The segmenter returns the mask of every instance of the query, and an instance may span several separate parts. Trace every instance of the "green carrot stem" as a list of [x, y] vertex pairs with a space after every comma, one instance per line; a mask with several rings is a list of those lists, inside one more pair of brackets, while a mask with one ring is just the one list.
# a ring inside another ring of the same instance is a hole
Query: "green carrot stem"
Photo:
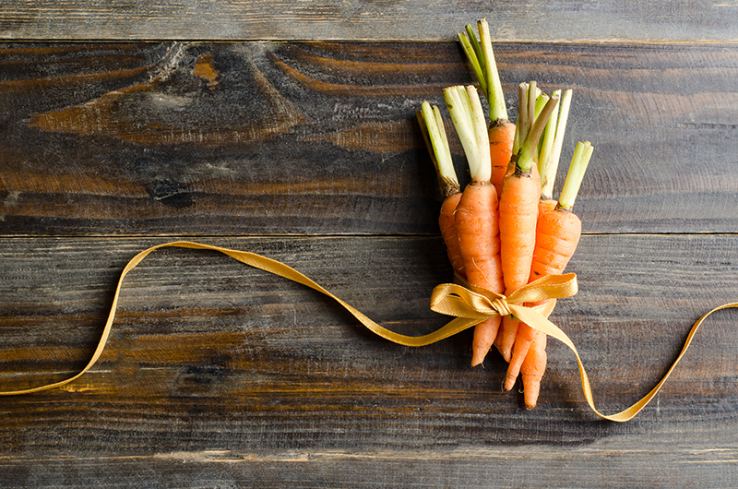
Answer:
[[[552, 189], [558, 165], [558, 161], [554, 161], [551, 157], [558, 119], [563, 107], [563, 100], [561, 100], [559, 106], [559, 110], [553, 112], [546, 125], [539, 152], [538, 167], [542, 185], [542, 190], [545, 190], [549, 181], [551, 182], [549, 193], [543, 192], [541, 198], [547, 200], [552, 198]], [[561, 97], [561, 90], [555, 90], [552, 95]]]
[[461, 190], [455, 170], [442, 119], [437, 106], [431, 106], [426, 100], [421, 104], [421, 109], [417, 114], [421, 129], [427, 146], [438, 175], [441, 190], [445, 197]]
[[488, 182], [491, 177], [491, 166], [489, 148], [489, 143], [483, 109], [476, 89], [472, 86], [453, 86], [443, 90], [445, 101], [455, 128], [467, 158], [472, 179], [479, 182]]
[[[487, 85], [486, 81], [479, 58], [479, 54], [478, 43], [472, 30], [469, 36], [463, 32], [458, 34], [459, 40], [467, 58], [478, 81], [483, 92], [487, 93]], [[468, 29], [471, 26], [467, 26]]]
[[453, 163], [451, 155], [450, 148], [447, 137], [444, 123], [438, 106], [434, 105], [432, 107], [434, 116], [435, 116], [436, 125], [441, 136], [444, 147], [444, 154], [448, 156], [448, 159], [451, 164], [451, 168], [453, 168]]
[[528, 123], [528, 106], [527, 102], [528, 96], [528, 83], [520, 83], [518, 87], [518, 119], [516, 125], [516, 130], [512, 154], [517, 154], [519, 151], [527, 135]]
[[471, 103], [472, 112], [471, 110], [473, 128], [474, 126], [478, 146], [482, 148], [486, 140], [486, 146], [489, 147], [487, 127], [484, 113], [479, 96], [475, 88], [471, 85], [466, 87], [467, 96]]
[[[549, 196], [553, 196], [553, 187], [555, 180], [555, 175], [557, 171], [563, 146], [565, 133], [569, 115], [573, 91], [568, 89], [563, 92], [555, 131], [554, 139], [550, 153], [547, 157], [546, 167], [546, 178], [542, 180], [542, 195]], [[542, 178], [545, 173], [541, 173]]]
[[[470, 42], [480, 66], [484, 67], [484, 54], [481, 47], [476, 34], [472, 25], [473, 24], [466, 24], [465, 29]], [[486, 83], [486, 73], [482, 72], [485, 79], [485, 85]]]
[[548, 102], [549, 96], [544, 93], [540, 93], [535, 100], [535, 110], [533, 122], [537, 119], [546, 103]]
[[529, 133], [535, 122], [536, 117], [535, 110], [536, 101], [538, 94], [537, 81], [530, 81], [529, 84], [527, 104], [528, 103], [527, 113], [528, 117], [528, 131]]
[[532, 126], [526, 137], [517, 160], [517, 169], [523, 173], [529, 173], [532, 165], [535, 164], [538, 156], [538, 143], [545, 127], [551, 114], [556, 108], [560, 98], [554, 96], [550, 98], [542, 110], [538, 118]]
[[482, 64], [487, 86], [486, 92], [489, 105], [489, 116], [491, 122], [508, 119], [508, 115], [503, 91], [494, 54], [489, 30], [489, 26], [485, 18], [478, 21], [477, 26], [479, 31], [482, 56]]
[[[547, 94], [541, 93], [536, 100], [536, 120], [539, 116], [541, 111], [550, 98]], [[543, 135], [539, 141], [537, 151], [538, 149], [538, 157], [540, 154], [540, 152], [543, 141]], [[557, 113], [557, 110], [553, 110], [552, 116]], [[545, 127], [544, 129], [544, 135], [545, 133]]]
[[558, 207], [570, 211], [573, 207], [584, 176], [593, 152], [593, 146], [588, 142], [578, 142], [575, 149], [559, 199]]

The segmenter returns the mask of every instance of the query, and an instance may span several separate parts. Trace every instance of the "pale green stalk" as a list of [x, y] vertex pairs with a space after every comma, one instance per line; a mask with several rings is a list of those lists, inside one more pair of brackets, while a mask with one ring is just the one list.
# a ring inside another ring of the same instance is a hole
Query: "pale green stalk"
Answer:
[[526, 137], [521, 149], [516, 163], [517, 169], [523, 173], [529, 173], [532, 165], [535, 164], [538, 156], [538, 143], [548, 120], [551, 114], [556, 108], [559, 101], [559, 97], [551, 97], [542, 110], [540, 115], [531, 128]]
[[508, 115], [504, 95], [496, 63], [489, 30], [489, 26], [486, 19], [480, 19], [477, 25], [479, 31], [482, 56], [482, 64], [487, 84], [487, 88], [486, 93], [489, 105], [489, 115], [491, 123], [497, 120], [508, 120]]
[[528, 123], [528, 106], [527, 102], [528, 98], [528, 83], [520, 83], [518, 87], [518, 119], [516, 123], [516, 130], [512, 154], [516, 155], [519, 151], [527, 135]]
[[533, 122], [539, 117], [540, 113], [545, 105], [549, 101], [549, 96], [544, 93], [540, 93], [536, 98], [535, 103], [535, 112]]
[[[551, 157], [558, 118], [563, 106], [563, 101], [560, 101], [559, 110], [553, 112], [546, 125], [539, 153], [538, 167], [542, 185], [542, 189], [546, 188], [548, 182], [554, 180], [558, 165], [558, 161], [554, 161]], [[542, 192], [542, 199], [546, 200], [552, 197], [551, 193]], [[551, 95], [561, 97], [561, 90], [555, 90]], [[553, 183], [551, 183], [551, 191], [552, 189]]]
[[444, 148], [445, 154], [448, 155], [448, 159], [451, 163], [451, 167], [453, 168], [452, 159], [449, 145], [445, 129], [445, 125], [438, 106], [434, 105], [432, 107], [435, 118], [437, 129], [441, 136]]
[[444, 89], [444, 98], [456, 131], [465, 153], [470, 169], [472, 180], [480, 182], [488, 182], [491, 177], [491, 169], [489, 149], [489, 145], [483, 111], [476, 89], [472, 86], [465, 87], [457, 86]]
[[489, 169], [490, 174], [489, 178], [491, 179], [491, 157], [489, 149], [490, 145], [484, 113], [479, 96], [475, 87], [470, 85], [466, 89], [467, 96], [471, 104], [471, 114], [472, 124], [475, 130], [477, 145], [481, 158], [480, 165]]
[[[472, 25], [473, 24], [467, 24], [465, 27], [468, 36], [477, 58], [481, 67], [485, 64], [484, 58], [484, 54], [481, 47], [476, 34]], [[483, 72], [484, 76], [487, 74]], [[486, 78], [485, 79], [486, 84]]]
[[[535, 113], [535, 120], [539, 117], [541, 111], [545, 105], [545, 103], [549, 100], [549, 96], [543, 93], [540, 89], [536, 91], [540, 93], [536, 98]], [[543, 140], [542, 136], [538, 144], [538, 153], [540, 156], [540, 150]], [[552, 115], [558, 112], [554, 110]]]
[[536, 115], [535, 112], [536, 99], [538, 95], [537, 81], [530, 81], [529, 84], [527, 104], [528, 103], [527, 113], [528, 117], [528, 131], [529, 133], [535, 122]]
[[421, 109], [417, 114], [421, 130], [432, 160], [436, 168], [442, 192], [445, 196], [452, 195], [460, 190], [459, 184], [445, 132], [445, 128], [439, 110], [437, 106], [431, 106], [426, 100], [421, 104]]
[[463, 49], [482, 90], [485, 94], [487, 90], [487, 85], [483, 70], [478, 57], [477, 50], [473, 45], [479, 46], [472, 30], [470, 35], [474, 45], [471, 40], [464, 32], [458, 34], [459, 39]]
[[575, 148], [566, 178], [559, 199], [558, 207], [570, 211], [573, 207], [585, 173], [593, 152], [593, 146], [588, 142], [578, 142]]
[[543, 177], [544, 173], [541, 173], [542, 179], [542, 195], [549, 196], [553, 196], [553, 187], [555, 180], [555, 176], [558, 167], [563, 146], [564, 139], [571, 103], [573, 91], [568, 89], [563, 92], [561, 100], [558, 118], [552, 147], [547, 158], [546, 169], [545, 173], [547, 177], [544, 181]]

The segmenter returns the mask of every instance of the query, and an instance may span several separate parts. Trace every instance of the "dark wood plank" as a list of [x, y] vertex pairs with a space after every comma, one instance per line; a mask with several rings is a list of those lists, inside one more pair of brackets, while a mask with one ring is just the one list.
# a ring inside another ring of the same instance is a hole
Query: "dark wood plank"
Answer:
[[695, 2], [682, 1], [620, 2], [613, 0], [593, 2], [550, 2], [532, 0], [485, 2], [462, 0], [442, 1], [364, 2], [359, 0], [294, 2], [287, 0], [222, 0], [204, 3], [196, 0], [163, 0], [153, 3], [143, 0], [5, 0], [0, 6], [0, 37], [8, 39], [64, 39], [68, 40], [123, 39], [371, 39], [435, 40], [453, 38], [463, 25], [483, 16], [491, 17], [495, 37], [508, 41], [547, 40], [651, 40], [683, 41], [738, 40], [738, 27], [734, 21], [738, 13], [738, 7], [732, 2], [702, 0]]
[[197, 452], [165, 452], [139, 457], [74, 457], [44, 456], [30, 460], [0, 461], [7, 487], [66, 488], [89, 487], [89, 483], [104, 488], [152, 487], [245, 487], [315, 489], [351, 487], [364, 489], [422, 487], [446, 487], [459, 489], [529, 487], [580, 489], [703, 487], [733, 489], [738, 481], [734, 465], [738, 451], [730, 448], [696, 450], [659, 446], [642, 449], [618, 449], [616, 441], [604, 447], [580, 446], [546, 447], [516, 446], [476, 449], [450, 449], [445, 447], [436, 451], [396, 450], [373, 451], [364, 453], [304, 450], [259, 454], [234, 450], [212, 450]]
[[[738, 417], [736, 313], [726, 312], [711, 320], [657, 401], [633, 422], [621, 425], [597, 421], [583, 403], [570, 353], [553, 343], [540, 407], [529, 413], [520, 408], [518, 394], [501, 394], [502, 362], [495, 353], [482, 370], [468, 368], [469, 334], [421, 350], [393, 346], [360, 330], [348, 316], [313, 292], [209, 253], [170, 249], [150, 257], [129, 278], [108, 350], [92, 373], [66, 389], [0, 401], [0, 481], [7, 486], [78, 487], [81, 480], [93, 480], [108, 488], [131, 485], [135, 478], [191, 480], [210, 486], [241, 483], [251, 477], [269, 488], [289, 483], [297, 487], [407, 487], [409, 480], [422, 485], [483, 486], [614, 487], [693, 485], [698, 480], [710, 487], [732, 487], [737, 477]], [[738, 298], [738, 238], [734, 236], [605, 236], [585, 236], [571, 268], [579, 274], [582, 289], [576, 298], [560, 302], [554, 318], [580, 346], [602, 408], [610, 413], [643, 394], [670, 363], [693, 319], [711, 306]], [[17, 388], [59, 377], [82, 365], [97, 337], [119, 267], [151, 239], [9, 238], [0, 241], [0, 387]], [[429, 291], [450, 273], [437, 238], [308, 238], [219, 239], [217, 243], [260, 252], [293, 264], [377, 319], [403, 332], [421, 332], [443, 321], [426, 310]]]
[[[0, 74], [0, 232], [6, 235], [272, 234], [369, 234], [436, 233], [437, 198], [433, 171], [415, 127], [414, 111], [425, 97], [438, 101], [441, 87], [470, 80], [454, 43], [288, 43], [254, 42], [209, 44], [4, 44]], [[572, 84], [576, 91], [564, 159], [568, 159], [575, 139], [592, 139], [597, 151], [578, 204], [587, 232], [730, 232], [738, 227], [738, 85], [738, 49], [729, 47], [500, 44], [497, 51], [510, 105], [515, 81], [536, 78], [548, 89]]]

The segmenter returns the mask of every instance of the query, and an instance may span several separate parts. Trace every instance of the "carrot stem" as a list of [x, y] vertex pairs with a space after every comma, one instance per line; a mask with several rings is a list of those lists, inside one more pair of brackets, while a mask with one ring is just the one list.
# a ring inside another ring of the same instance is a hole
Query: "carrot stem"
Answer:
[[538, 93], [537, 83], [534, 81], [530, 81], [529, 85], [527, 102], [528, 106], [527, 110], [528, 120], [528, 126], [527, 130], [529, 133], [532, 127], [535, 122], [536, 116], [535, 110], [536, 100]]
[[542, 195], [549, 197], [553, 195], [553, 188], [562, 150], [572, 97], [572, 90], [568, 89], [563, 92], [561, 99], [559, 112], [552, 144], [550, 151], [546, 156], [546, 160], [543, 164], [545, 167], [544, 171], [540, 172], [542, 180]]
[[467, 158], [472, 179], [479, 182], [488, 182], [491, 178], [491, 164], [489, 146], [489, 140], [483, 110], [476, 88], [470, 85], [465, 87], [461, 86], [448, 87], [443, 90], [445, 101], [455, 128]]
[[578, 142], [575, 148], [563, 188], [560, 194], [558, 206], [563, 209], [568, 210], [572, 209], [593, 152], [593, 147], [589, 141], [584, 142]]
[[491, 41], [489, 26], [485, 18], [478, 21], [477, 26], [479, 31], [482, 56], [482, 64], [487, 86], [486, 92], [489, 105], [489, 116], [491, 121], [508, 119], [508, 115], [503, 91]]
[[431, 106], [426, 100], [421, 104], [421, 109], [417, 114], [422, 133], [432, 160], [437, 170], [442, 193], [447, 196], [460, 191], [460, 187], [454, 166], [442, 118], [439, 110], [437, 106]]
[[516, 125], [516, 130], [512, 154], [517, 155], [527, 135], [528, 123], [528, 106], [527, 102], [528, 96], [528, 84], [523, 82], [518, 85], [518, 101], [519, 99], [518, 118]]
[[485, 65], [484, 64], [484, 55], [478, 40], [477, 35], [473, 28], [472, 24], [466, 24], [465, 29], [470, 41], [476, 56], [481, 66]]
[[481, 90], [485, 93], [487, 93], [487, 84], [479, 57], [480, 57], [481, 49], [471, 26], [472, 25], [467, 25], [467, 30], [468, 34], [462, 32], [457, 35], [467, 58], [480, 85]]
[[[558, 165], [558, 161], [553, 162], [551, 156], [558, 119], [563, 106], [563, 100], [560, 100], [559, 110], [553, 112], [546, 125], [539, 153], [538, 169], [542, 184], [542, 189], [546, 187], [548, 182], [554, 179]], [[551, 199], [551, 194], [542, 193], [541, 200], [547, 200]], [[561, 90], [555, 90], [552, 95], [561, 97]]]
[[535, 108], [534, 121], [539, 117], [540, 113], [545, 105], [548, 101], [550, 97], [543, 92], [536, 97], [535, 102]]
[[[559, 99], [558, 97], [552, 96], [548, 101], [542, 110], [538, 119], [534, 122], [523, 143], [517, 161], [517, 169], [524, 173], [529, 173], [532, 165], [536, 162], [538, 155], [538, 143], [550, 116], [557, 106]], [[531, 92], [535, 89], [535, 85], [531, 85]], [[536, 107], [533, 104], [532, 108], [534, 112]]]

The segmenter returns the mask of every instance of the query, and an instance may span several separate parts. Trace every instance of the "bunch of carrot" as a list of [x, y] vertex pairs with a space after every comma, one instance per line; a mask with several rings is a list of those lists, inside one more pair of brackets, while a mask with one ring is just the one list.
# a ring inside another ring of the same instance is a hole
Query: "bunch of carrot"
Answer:
[[[553, 188], [560, 158], [572, 95], [572, 90], [555, 90], [549, 96], [538, 88], [536, 81], [518, 85], [518, 117], [515, 125], [509, 120], [487, 22], [483, 19], [477, 23], [479, 38], [470, 24], [458, 38], [489, 106], [489, 124], [487, 124], [479, 95], [475, 86], [455, 86], [443, 89], [444, 100], [469, 165], [471, 181], [462, 191], [455, 170], [442, 116], [438, 107], [424, 101], [418, 114], [420, 126], [437, 172], [444, 199], [439, 218], [439, 225], [455, 275], [469, 286], [507, 295], [541, 276], [562, 273], [575, 251], [581, 234], [581, 222], [572, 209], [594, 148], [588, 141], [576, 144], [564, 185], [557, 200], [553, 200]], [[511, 317], [489, 319], [475, 327], [472, 349], [472, 366], [481, 365], [493, 344], [509, 364], [503, 387], [509, 392], [522, 375], [525, 406], [535, 408], [546, 366], [546, 336]]]

